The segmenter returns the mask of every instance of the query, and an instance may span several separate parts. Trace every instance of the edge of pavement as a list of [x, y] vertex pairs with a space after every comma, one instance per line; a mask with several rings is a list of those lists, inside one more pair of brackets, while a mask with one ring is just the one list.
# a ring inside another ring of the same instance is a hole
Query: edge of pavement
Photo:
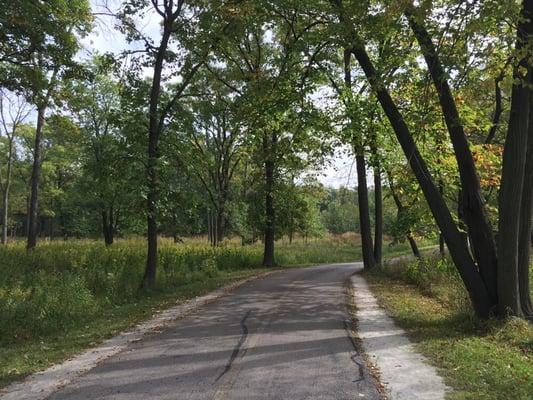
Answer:
[[394, 321], [379, 304], [364, 277], [359, 273], [362, 269], [362, 263], [355, 263], [359, 266], [356, 273], [349, 278], [348, 287], [350, 314], [355, 325], [352, 331], [370, 370], [379, 382], [383, 393], [388, 398], [396, 400], [443, 400], [452, 389], [444, 384], [443, 378], [438, 375], [437, 368], [431, 366], [428, 360], [417, 351], [404, 330], [397, 326]]
[[217, 300], [249, 282], [263, 278], [280, 271], [276, 270], [264, 272], [229, 284], [221, 287], [204, 295], [187, 300], [177, 305], [157, 313], [151, 318], [137, 324], [123, 332], [104, 341], [98, 345], [73, 356], [65, 361], [54, 365], [44, 370], [29, 375], [22, 380], [14, 382], [0, 389], [0, 400], [43, 400], [72, 381], [79, 376], [89, 371], [108, 358], [121, 352], [127, 348], [129, 344], [142, 340], [145, 335], [153, 332], [157, 332], [169, 325], [173, 321], [182, 318], [203, 306]]

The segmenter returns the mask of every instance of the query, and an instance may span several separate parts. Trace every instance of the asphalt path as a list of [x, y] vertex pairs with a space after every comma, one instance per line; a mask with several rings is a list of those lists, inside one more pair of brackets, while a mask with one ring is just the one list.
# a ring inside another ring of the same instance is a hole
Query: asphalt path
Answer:
[[357, 354], [347, 328], [349, 319], [346, 306], [345, 282], [355, 270], [355, 264], [333, 264], [316, 267], [285, 270], [247, 284], [215, 302], [200, 308], [196, 312], [174, 322], [162, 331], [151, 334], [131, 345], [124, 351], [110, 358], [50, 397], [52, 399], [126, 399], [241, 400], [299, 400], [380, 399], [378, 390], [362, 358]]

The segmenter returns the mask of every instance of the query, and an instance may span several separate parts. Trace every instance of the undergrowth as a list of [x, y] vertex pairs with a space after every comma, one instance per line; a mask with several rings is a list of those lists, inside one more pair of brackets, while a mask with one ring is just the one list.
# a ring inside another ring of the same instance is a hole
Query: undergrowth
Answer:
[[533, 392], [533, 325], [517, 318], [482, 321], [474, 316], [467, 293], [450, 259], [436, 256], [421, 260], [387, 264], [380, 270], [373, 271], [365, 275], [380, 303], [410, 335], [417, 344], [418, 349], [439, 369], [447, 384], [456, 390], [447, 394], [449, 399], [502, 399], [530, 400]]

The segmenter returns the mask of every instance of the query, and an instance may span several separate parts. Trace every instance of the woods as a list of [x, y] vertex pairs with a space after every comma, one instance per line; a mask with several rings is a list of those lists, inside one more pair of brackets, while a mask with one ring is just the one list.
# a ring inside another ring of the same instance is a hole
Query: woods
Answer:
[[[138, 290], [156, 290], [161, 271], [158, 242], [170, 236], [178, 247], [185, 237], [204, 236], [212, 247], [224, 247], [236, 237], [244, 248], [261, 242], [263, 267], [278, 266], [276, 247], [280, 242], [358, 232], [365, 269], [379, 268], [389, 243], [408, 243], [415, 257], [421, 257], [418, 242], [439, 243], [444, 257], [444, 242], [478, 317], [533, 317], [530, 282], [533, 197], [532, 49], [533, 1], [511, 2], [455, 0], [416, 3], [408, 1], [223, 1], [165, 0], [108, 2], [80, 0], [39, 2], [19, 0], [0, 10], [0, 129], [1, 136], [2, 244], [24, 240], [30, 253], [41, 240], [99, 238], [110, 248], [120, 239], [142, 235], [146, 241], [146, 263]], [[326, 165], [340, 156], [355, 162], [356, 185], [332, 188], [319, 179]], [[120, 38], [118, 51], [100, 49], [91, 42], [111, 29]]]

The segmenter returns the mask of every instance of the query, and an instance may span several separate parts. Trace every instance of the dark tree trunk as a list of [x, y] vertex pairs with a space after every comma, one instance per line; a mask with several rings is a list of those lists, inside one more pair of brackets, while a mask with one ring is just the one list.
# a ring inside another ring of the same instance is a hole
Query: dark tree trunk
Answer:
[[164, 60], [168, 45], [172, 28], [171, 24], [166, 21], [163, 25], [163, 32], [160, 45], [157, 51], [154, 67], [154, 72], [150, 94], [149, 109], [149, 115], [147, 175], [148, 192], [147, 197], [147, 255], [145, 272], [141, 286], [144, 287], [151, 287], [155, 285], [157, 265], [158, 250], [157, 245], [157, 235], [158, 231], [157, 220], [158, 180], [158, 166], [159, 154], [158, 143], [161, 130], [161, 125], [159, 109], [159, 103], [161, 91], [161, 79]]
[[421, 254], [419, 250], [416, 242], [411, 233], [407, 233], [406, 237], [410, 245], [413, 255], [419, 259], [421, 258]]
[[102, 226], [105, 245], [108, 246], [112, 245], [114, 241], [114, 233], [113, 212], [111, 208], [110, 211], [104, 210], [103, 209], [101, 213], [102, 217]]
[[[354, 144], [353, 146], [356, 154], [357, 185], [358, 203], [363, 262], [365, 269], [370, 269], [375, 266], [374, 251], [374, 247], [372, 241], [372, 237], [368, 198], [368, 188], [366, 174], [366, 168], [363, 139], [360, 132], [352, 132]], [[344, 54], [344, 62], [345, 84], [348, 95], [348, 99], [351, 99], [352, 82], [351, 73], [351, 53], [349, 49], [345, 49]]]
[[40, 106], [37, 111], [37, 121], [34, 144], [34, 155], [31, 179], [31, 189], [29, 206], [28, 227], [27, 248], [32, 249], [36, 246], [38, 233], [38, 201], [42, 162], [42, 151], [43, 129], [45, 121], [45, 116], [46, 106]]
[[523, 314], [529, 316], [533, 316], [533, 307], [530, 295], [530, 284], [529, 284], [531, 245], [533, 209], [533, 101], [530, 99], [530, 114], [528, 144], [525, 168], [524, 184], [520, 212], [520, 227], [518, 249], [518, 280], [520, 296], [520, 302]]
[[219, 208], [217, 209], [216, 218], [216, 239], [218, 245], [223, 240], [225, 231], [225, 218], [224, 205], [219, 205]]
[[375, 208], [375, 228], [374, 251], [374, 259], [377, 265], [382, 265], [382, 256], [383, 234], [383, 210], [382, 187], [382, 183], [381, 172], [379, 166], [374, 168], [374, 186]]
[[462, 199], [464, 219], [468, 229], [468, 233], [477, 265], [492, 303], [497, 303], [497, 261], [496, 248], [491, 225], [487, 215], [479, 181], [474, 161], [452, 93], [447, 80], [447, 75], [443, 68], [438, 54], [429, 34], [421, 21], [409, 9], [406, 14], [411, 28], [418, 42], [424, 57], [437, 92], [447, 128], [453, 147], [460, 174]]
[[518, 281], [521, 307], [523, 314], [530, 317], [533, 316], [533, 307], [530, 295], [530, 283], [529, 283], [531, 247], [533, 244], [532, 217], [533, 219], [533, 91], [530, 90], [530, 105], [529, 120], [525, 169], [524, 181], [520, 209], [520, 216], [519, 218], [520, 224], [518, 250]]
[[[532, 83], [532, 71], [527, 58], [531, 56], [531, 49], [520, 56], [523, 57], [513, 71], [514, 83], [512, 89], [511, 104], [508, 128], [504, 148], [502, 174], [499, 199], [498, 262], [498, 310], [500, 315], [512, 314], [519, 316], [523, 315], [519, 285], [519, 270], [523, 270], [524, 266], [519, 265], [519, 250], [523, 245], [520, 235], [528, 229], [527, 222], [521, 224], [518, 216], [522, 218], [530, 214], [531, 210], [528, 199], [531, 194], [531, 188], [526, 181], [526, 161], [528, 144], [530, 103], [531, 91], [528, 86]], [[530, 45], [531, 36], [533, 32], [533, 1], [527, 0], [523, 2], [520, 21], [518, 26], [516, 50], [520, 51]], [[526, 261], [525, 269], [529, 267], [529, 260]], [[524, 205], [529, 210], [521, 210]], [[521, 73], [528, 70], [527, 76]]]
[[449, 211], [445, 202], [432, 179], [428, 168], [418, 149], [400, 112], [382, 82], [355, 31], [351, 29], [355, 45], [352, 51], [362, 68], [394, 130], [398, 140], [423, 192], [434, 217], [445, 238], [451, 256], [464, 282], [477, 315], [481, 317], [487, 317], [495, 304], [483, 281], [477, 271], [477, 267], [472, 259], [467, 247], [465, 247], [460, 234]]
[[503, 79], [505, 75], [505, 67], [499, 76], [495, 80], [495, 107], [493, 115], [492, 124], [490, 129], [485, 140], [485, 144], [489, 144], [493, 141], [497, 131], [503, 110], [502, 105], [502, 96], [501, 91], [500, 84]]
[[271, 134], [270, 141], [268, 134], [264, 134], [263, 139], [263, 148], [265, 175], [265, 218], [264, 251], [263, 266], [271, 267], [275, 266], [274, 244], [275, 240], [275, 218], [274, 193], [275, 149], [277, 138], [275, 134]]
[[[440, 231], [439, 234], [439, 254], [443, 257], [445, 254], [445, 244], [444, 237]], [[443, 195], [444, 197], [444, 184], [442, 180], [443, 179], [439, 180], [439, 191], [442, 197]]]
[[[400, 199], [394, 189], [390, 181], [390, 187], [392, 196], [397, 208], [397, 218], [399, 219], [401, 215], [406, 211]], [[421, 259], [421, 254], [419, 250], [415, 240], [411, 232], [407, 230], [406, 236], [414, 256]]]
[[356, 156], [356, 164], [358, 183], [357, 189], [358, 197], [358, 203], [360, 223], [360, 229], [362, 245], [363, 260], [365, 269], [370, 269], [375, 266], [374, 251], [372, 240], [371, 224], [370, 219], [368, 197], [368, 191], [366, 173], [365, 157], [361, 153]]
[[213, 244], [213, 228], [211, 213], [208, 209], [207, 214], [207, 227], [208, 241], [212, 246]]

